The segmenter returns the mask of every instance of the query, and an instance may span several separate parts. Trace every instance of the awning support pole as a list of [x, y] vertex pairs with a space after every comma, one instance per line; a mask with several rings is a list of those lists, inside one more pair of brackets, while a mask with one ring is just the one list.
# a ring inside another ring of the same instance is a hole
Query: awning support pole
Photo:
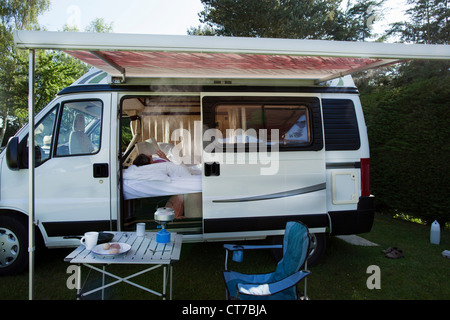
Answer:
[[34, 129], [35, 125], [34, 121], [35, 105], [35, 51], [32, 49], [29, 50], [29, 92], [28, 103], [29, 127], [28, 142], [29, 186], [29, 237], [28, 241], [29, 263], [29, 300], [33, 300], [34, 296], [34, 263], [35, 241], [34, 228], [35, 206], [35, 171], [34, 173], [35, 165], [35, 155], [34, 157], [35, 150], [34, 146], [35, 142], [34, 135]]
[[92, 54], [106, 63], [112, 67], [116, 70], [121, 74], [121, 78], [120, 82], [123, 83], [125, 83], [126, 77], [126, 72], [125, 68], [122, 67], [109, 58], [104, 54], [100, 52], [94, 51], [90, 51], [91, 55]]

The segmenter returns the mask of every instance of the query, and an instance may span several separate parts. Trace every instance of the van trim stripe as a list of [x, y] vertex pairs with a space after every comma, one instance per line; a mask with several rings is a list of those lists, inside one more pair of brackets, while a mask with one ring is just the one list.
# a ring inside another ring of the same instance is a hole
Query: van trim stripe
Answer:
[[84, 78], [80, 80], [79, 84], [82, 85], [80, 84], [85, 84], [89, 80], [94, 77], [102, 73], [103, 71], [100, 70], [100, 71], [94, 73], [89, 75]]
[[286, 191], [264, 195], [255, 196], [242, 198], [233, 199], [213, 200], [212, 203], [224, 203], [247, 202], [254, 201], [271, 200], [281, 198], [296, 196], [319, 191], [326, 189], [326, 183], [321, 183], [319, 184], [303, 188]]
[[314, 214], [282, 215], [270, 216], [247, 217], [231, 218], [209, 219], [204, 220], [204, 234], [231, 232], [249, 232], [256, 231], [279, 230], [284, 230], [287, 222], [290, 221], [300, 221], [306, 224], [310, 228], [327, 228], [329, 222], [327, 213], [316, 213]]
[[95, 221], [71, 221], [49, 222], [43, 222], [42, 224], [48, 237], [66, 236], [73, 235], [83, 235], [85, 232], [97, 230], [98, 231], [115, 230], [117, 224], [117, 220], [97, 220]]

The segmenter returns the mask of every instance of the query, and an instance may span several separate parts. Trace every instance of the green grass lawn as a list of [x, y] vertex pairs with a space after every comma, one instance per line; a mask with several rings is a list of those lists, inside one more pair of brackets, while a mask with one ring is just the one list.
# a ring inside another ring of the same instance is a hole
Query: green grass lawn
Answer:
[[[429, 227], [377, 214], [372, 232], [360, 236], [381, 245], [377, 247], [355, 246], [333, 237], [329, 237], [325, 256], [318, 265], [310, 268], [312, 273], [308, 279], [308, 295], [311, 300], [450, 300], [450, 259], [442, 257], [441, 252], [450, 249], [450, 230], [441, 231], [441, 245], [434, 245], [429, 242]], [[201, 243], [197, 244], [183, 244], [181, 260], [174, 265], [174, 273], [173, 298], [177, 300], [223, 300], [225, 296], [225, 288], [222, 278], [225, 254], [221, 243]], [[75, 300], [75, 291], [67, 289], [66, 282], [70, 274], [65, 272], [69, 264], [62, 260], [72, 249], [54, 249], [36, 253], [35, 284], [35, 300]], [[276, 264], [269, 251], [251, 251], [245, 253], [244, 262], [239, 264], [233, 262], [229, 264], [230, 269], [252, 273], [272, 272]], [[0, 300], [28, 300], [28, 273], [15, 276], [0, 277]], [[159, 299], [155, 296], [125, 284], [120, 284], [105, 291], [106, 298], [126, 300]], [[368, 289], [366, 283], [369, 275], [366, 268], [374, 264], [380, 268], [381, 289]], [[155, 284], [153, 289], [162, 290], [162, 269], [152, 273], [135, 278], [136, 282], [144, 284], [151, 282]], [[403, 250], [405, 257], [398, 259], [386, 259], [381, 250], [393, 245]], [[124, 276], [130, 271], [139, 270], [128, 266], [111, 266], [107, 268]], [[92, 273], [86, 285], [93, 286], [101, 282], [100, 275]], [[87, 273], [87, 269], [83, 268], [83, 281]], [[99, 299], [99, 295], [91, 297]]]
[[[450, 234], [448, 230], [441, 231], [441, 240], [440, 245], [434, 245], [429, 243], [429, 227], [380, 215], [376, 215], [374, 226], [371, 232], [360, 236], [380, 245], [379, 247], [364, 247], [351, 245], [335, 238], [330, 239], [325, 258], [316, 267], [312, 268], [314, 273], [311, 277], [309, 293], [311, 298], [324, 299], [353, 299], [357, 300], [368, 299], [433, 300], [450, 300], [450, 260], [442, 256], [441, 252], [450, 248]], [[381, 273], [381, 289], [368, 289], [366, 284], [367, 278], [371, 275], [366, 273], [369, 265], [378, 265]], [[387, 259], [381, 251], [391, 246], [396, 247], [403, 250], [404, 258], [394, 259]]]

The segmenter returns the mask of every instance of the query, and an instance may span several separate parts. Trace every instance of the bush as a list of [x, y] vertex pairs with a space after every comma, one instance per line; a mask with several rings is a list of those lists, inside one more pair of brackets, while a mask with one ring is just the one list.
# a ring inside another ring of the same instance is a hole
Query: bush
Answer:
[[437, 218], [441, 225], [450, 220], [449, 210], [450, 206], [449, 188], [450, 168], [450, 128], [449, 124], [450, 116], [450, 77], [435, 76], [430, 78], [395, 86], [376, 87], [366, 94], [360, 94], [365, 111], [371, 150], [371, 174], [372, 192], [377, 198], [377, 205], [418, 217], [431, 224]]

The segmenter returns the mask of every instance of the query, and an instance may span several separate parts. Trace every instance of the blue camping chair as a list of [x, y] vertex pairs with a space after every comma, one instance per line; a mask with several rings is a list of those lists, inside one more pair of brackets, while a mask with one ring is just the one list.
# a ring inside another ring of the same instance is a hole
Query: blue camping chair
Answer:
[[[306, 270], [307, 266], [307, 259], [310, 253], [310, 235], [307, 227], [300, 222], [287, 222], [285, 233], [283, 240], [283, 245], [238, 245], [224, 244], [226, 250], [225, 267], [223, 274], [227, 290], [227, 299], [261, 299], [284, 300], [297, 300], [299, 297], [297, 291], [296, 284], [309, 275], [310, 271]], [[227, 270], [228, 255], [229, 251], [233, 253], [233, 260], [238, 262], [242, 261], [243, 250], [264, 249], [271, 249], [273, 248], [283, 248], [283, 257], [278, 263], [275, 272], [264, 274], [257, 274], [249, 275]], [[304, 296], [306, 297], [306, 278]], [[305, 270], [299, 269], [305, 264]]]

